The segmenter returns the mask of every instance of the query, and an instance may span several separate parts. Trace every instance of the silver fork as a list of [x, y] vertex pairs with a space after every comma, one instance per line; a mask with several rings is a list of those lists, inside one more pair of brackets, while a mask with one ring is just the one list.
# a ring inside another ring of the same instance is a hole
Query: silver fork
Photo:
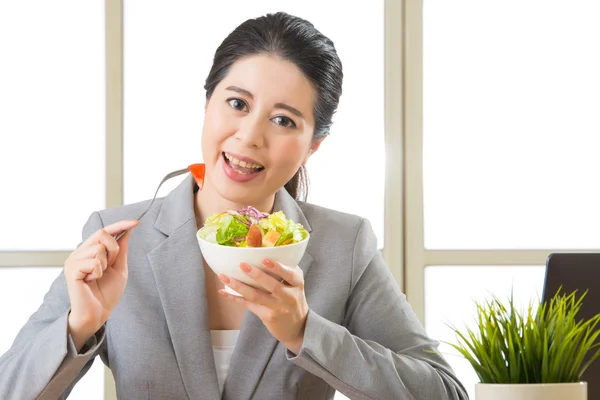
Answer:
[[[172, 178], [183, 174], [187, 172], [190, 172], [188, 167], [184, 169], [178, 170], [170, 173], [166, 175], [160, 183], [150, 204], [137, 220], [139, 221], [149, 210], [151, 207], [159, 191], [159, 190], [163, 183]], [[114, 237], [116, 241], [118, 241], [126, 234], [127, 230], [125, 230]]]

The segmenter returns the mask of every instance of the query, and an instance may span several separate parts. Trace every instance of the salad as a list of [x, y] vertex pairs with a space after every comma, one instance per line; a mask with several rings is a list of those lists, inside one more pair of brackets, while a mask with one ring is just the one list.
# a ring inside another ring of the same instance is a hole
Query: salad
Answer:
[[260, 212], [255, 208], [250, 206], [239, 210], [231, 210], [208, 217], [203, 227], [198, 232], [199, 237], [209, 242], [221, 245], [235, 247], [267, 247], [282, 246], [296, 243], [308, 238], [308, 233], [304, 227], [287, 218], [284, 213], [280, 211], [270, 214]]

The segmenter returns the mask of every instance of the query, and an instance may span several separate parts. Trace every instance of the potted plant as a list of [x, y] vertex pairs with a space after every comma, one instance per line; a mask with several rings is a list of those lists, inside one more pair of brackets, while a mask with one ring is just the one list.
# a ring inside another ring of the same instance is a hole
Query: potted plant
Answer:
[[586, 293], [577, 297], [576, 292], [562, 295], [559, 291], [550, 301], [535, 308], [530, 303], [526, 313], [517, 311], [511, 296], [506, 304], [495, 297], [483, 303], [477, 303], [476, 329], [465, 328], [463, 332], [451, 326], [457, 338], [457, 344], [448, 343], [466, 358], [474, 369], [480, 380], [475, 389], [476, 400], [587, 400], [587, 383], [581, 381], [582, 374], [591, 363], [600, 356], [600, 343], [595, 342], [600, 334], [597, 326], [600, 321], [600, 313], [589, 320], [581, 320], [577, 315]]

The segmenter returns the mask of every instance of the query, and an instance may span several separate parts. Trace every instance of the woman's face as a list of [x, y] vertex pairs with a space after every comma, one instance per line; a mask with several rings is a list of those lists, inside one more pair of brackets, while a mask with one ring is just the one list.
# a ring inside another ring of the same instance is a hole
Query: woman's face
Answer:
[[237, 60], [231, 67], [227, 75], [216, 87], [211, 97], [207, 102], [202, 139], [202, 150], [206, 167], [205, 184], [225, 199], [243, 205], [258, 205], [286, 184], [317, 148], [319, 143], [312, 143], [314, 128], [313, 106], [316, 96], [315, 90], [295, 64], [267, 55], [258, 55]]

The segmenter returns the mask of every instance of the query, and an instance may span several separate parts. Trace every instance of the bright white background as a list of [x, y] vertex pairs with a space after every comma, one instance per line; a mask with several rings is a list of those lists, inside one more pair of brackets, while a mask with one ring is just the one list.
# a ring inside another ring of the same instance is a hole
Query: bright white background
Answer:
[[[73, 249], [81, 240], [81, 229], [91, 212], [105, 207], [105, 50], [104, 1], [55, 0], [51, 2], [39, 0], [0, 1], [0, 50], [2, 57], [0, 64], [0, 216], [0, 251], [63, 250]], [[60, 274], [61, 267], [0, 268], [0, 317], [2, 321], [0, 332], [0, 354], [4, 354], [11, 346], [19, 330], [39, 307], [52, 282]], [[104, 396], [104, 366], [99, 358], [70, 394], [69, 400], [101, 400]]]
[[[423, 41], [424, 237], [426, 249], [462, 250], [493, 249], [576, 249], [597, 248], [600, 243], [600, 187], [596, 179], [600, 166], [600, 54], [598, 50], [600, 3], [582, 0], [566, 2], [531, 0], [522, 1], [428, 0], [424, 4]], [[545, 267], [489, 266], [433, 266], [425, 268], [425, 322], [428, 333], [439, 340], [457, 343], [446, 322], [459, 327], [472, 323], [475, 315], [474, 300], [483, 301], [494, 295], [507, 299], [513, 286], [517, 305], [523, 306], [542, 297]], [[446, 344], [441, 349], [473, 397], [476, 376], [469, 364]]]
[[423, 74], [424, 78], [424, 182], [425, 248], [430, 249], [549, 249], [596, 248], [600, 242], [600, 187], [597, 177], [600, 165], [600, 54], [598, 50], [600, 2], [584, 0], [566, 2], [534, 0], [479, 1], [475, 0], [424, 0]]
[[104, 208], [105, 189], [104, 138], [105, 127], [104, 2], [99, 0], [80, 2], [72, 0], [43, 1], [42, 0], [0, 1], [0, 50], [2, 57], [0, 64], [0, 176], [2, 197], [0, 211], [0, 250], [63, 250], [73, 248], [80, 242], [81, 228], [92, 211]]

